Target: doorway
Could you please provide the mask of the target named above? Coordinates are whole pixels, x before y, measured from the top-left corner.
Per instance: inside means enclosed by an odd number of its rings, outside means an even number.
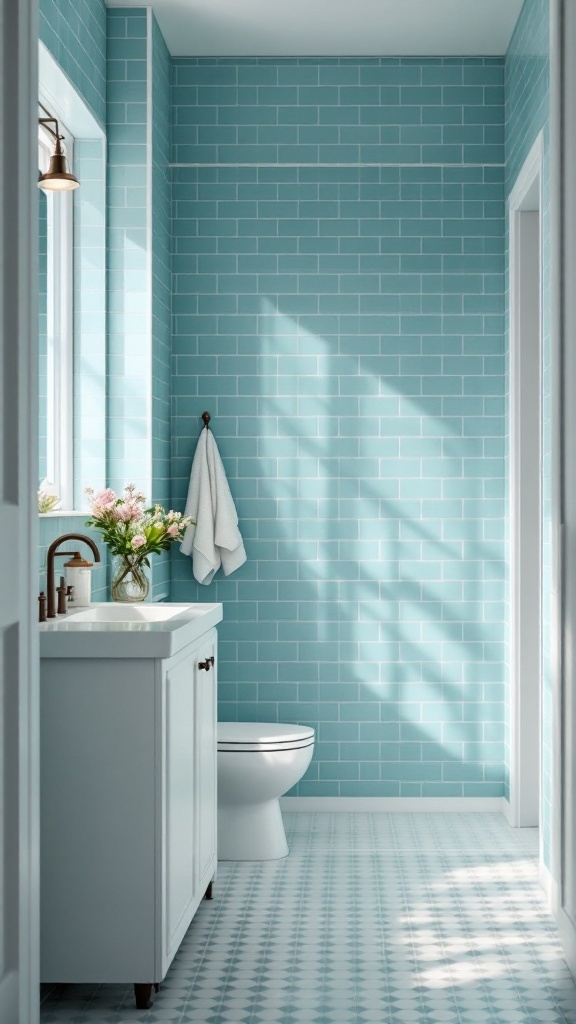
[[[542,349],[541,254],[542,240],[541,197],[543,144],[539,135],[523,166],[509,199],[510,427],[510,773],[509,820],[514,827],[534,827],[540,825],[541,785],[541,694],[542,660],[541,625],[542,537]]]

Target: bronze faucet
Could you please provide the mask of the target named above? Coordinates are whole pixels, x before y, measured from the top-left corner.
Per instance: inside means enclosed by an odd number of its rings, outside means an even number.
[[[54,561],[55,557],[67,554],[69,552],[56,552],[59,545],[68,540],[79,540],[85,542],[91,549],[93,553],[95,562],[101,562],[99,549],[93,540],[89,536],[73,533],[68,533],[57,538],[50,546],[47,553],[47,617],[50,618],[56,617],[55,600]]]

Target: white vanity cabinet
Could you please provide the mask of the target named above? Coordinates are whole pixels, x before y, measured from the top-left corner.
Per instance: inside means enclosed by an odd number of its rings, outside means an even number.
[[[217,635],[214,627],[169,658],[138,657],[45,657],[41,666],[41,979],[46,982],[134,982],[139,1006],[147,1005],[152,985],[162,981],[203,896],[210,887],[216,868],[216,713]]]

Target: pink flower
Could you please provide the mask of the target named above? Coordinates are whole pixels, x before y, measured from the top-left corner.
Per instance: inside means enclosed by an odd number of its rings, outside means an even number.
[[[117,497],[115,492],[110,487],[89,495],[89,501],[92,513],[96,515],[110,511],[116,507]]]
[[[134,484],[130,484],[125,487],[125,496],[122,500],[128,503],[140,504],[144,504],[145,500],[145,496],[141,492],[137,492]]]
[[[117,507],[117,514],[119,519],[123,522],[137,522],[140,520],[142,512],[141,507],[133,501],[128,501]]]
[[[132,538],[131,544],[134,549],[138,549],[146,544],[146,537],[142,535],[137,535]]]
[[[174,537],[178,536],[179,531],[179,527],[178,523],[174,523],[168,527],[166,531],[169,536]]]

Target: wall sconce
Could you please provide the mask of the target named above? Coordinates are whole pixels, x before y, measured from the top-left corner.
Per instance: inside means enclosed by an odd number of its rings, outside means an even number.
[[[75,190],[80,184],[77,178],[69,171],[66,157],[62,149],[61,142],[65,137],[60,134],[58,120],[51,115],[42,104],[38,104],[48,116],[43,118],[38,118],[38,123],[44,126],[55,139],[55,146],[54,153],[50,158],[48,170],[39,176],[38,187],[48,192]],[[51,128],[49,124],[54,124],[56,129]]]

